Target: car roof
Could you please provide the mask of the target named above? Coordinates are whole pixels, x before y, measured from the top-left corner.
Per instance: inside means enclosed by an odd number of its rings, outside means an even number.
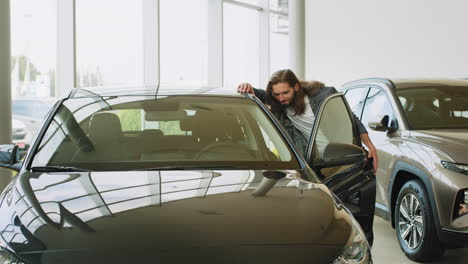
[[[383,83],[390,88],[395,89],[402,89],[422,87],[435,86],[464,86],[468,87],[468,79],[442,78],[400,78],[367,78],[365,79],[361,79],[354,81],[346,83],[342,86],[345,88],[352,86],[361,85]]]
[[[204,86],[192,87],[170,86],[136,86],[134,87],[117,87],[95,88],[86,89],[80,88],[73,89],[66,97],[70,98],[85,97],[121,96],[161,96],[184,95],[189,95],[198,96],[200,95],[228,97],[245,97],[237,93],[235,89],[228,89],[220,87],[210,87]]]
[[[468,88],[468,80],[460,79],[393,79],[392,81],[395,86],[396,89],[413,88],[419,87],[438,86],[467,86]]]

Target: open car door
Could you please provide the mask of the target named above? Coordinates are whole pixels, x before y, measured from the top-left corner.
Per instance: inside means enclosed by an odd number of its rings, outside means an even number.
[[[317,114],[316,119],[307,150],[307,160],[309,164],[321,179],[340,199],[345,200],[368,184],[374,178],[365,170],[368,161],[366,152],[362,148],[361,142],[353,114],[349,108],[343,94],[337,93],[331,95],[323,101]]]
[[[362,147],[360,137],[356,123],[356,119],[352,113],[342,93],[335,93],[323,100],[316,117],[306,153],[306,159],[311,167],[325,184],[342,200],[351,211],[365,232],[370,244],[372,244],[373,238],[372,224],[375,206],[375,177],[372,171],[372,165],[367,158],[367,153]]]

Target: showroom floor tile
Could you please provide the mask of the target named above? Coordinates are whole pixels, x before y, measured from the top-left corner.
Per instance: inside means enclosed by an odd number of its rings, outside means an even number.
[[[374,232],[375,238],[372,251],[374,263],[377,264],[404,264],[417,263],[408,259],[401,250],[396,239],[395,230],[392,228],[390,223],[376,216],[374,222]],[[464,264],[468,263],[468,248],[464,248],[462,249],[455,249],[447,250],[442,258],[436,262],[431,262],[431,264],[440,264],[444,263],[459,264]]]

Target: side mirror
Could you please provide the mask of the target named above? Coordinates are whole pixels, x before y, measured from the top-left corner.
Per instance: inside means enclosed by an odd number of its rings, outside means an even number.
[[[15,165],[19,162],[20,157],[20,153],[18,150],[18,146],[14,144],[3,144],[5,145],[0,145],[0,167],[16,170],[20,170]]]
[[[384,115],[381,119],[380,121],[369,122],[368,125],[372,130],[377,131],[384,132],[386,131],[393,132],[395,128],[389,127],[390,123],[390,119],[388,115]]]
[[[314,166],[318,168],[327,168],[348,165],[354,165],[365,162],[367,156],[364,150],[357,146],[352,144],[338,143],[330,143],[324,149],[322,157],[314,162]]]

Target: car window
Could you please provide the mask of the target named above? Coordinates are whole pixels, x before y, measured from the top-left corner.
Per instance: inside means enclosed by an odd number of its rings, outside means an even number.
[[[383,90],[378,88],[371,88],[367,97],[362,117],[362,122],[368,129],[369,127],[368,122],[378,122],[386,115],[390,116],[390,120],[394,120],[394,112],[390,102],[388,98]]]
[[[399,96],[398,98],[401,104],[403,109],[406,109],[408,105],[408,102],[406,98],[402,96]]]
[[[436,86],[434,87],[422,87],[406,89],[401,89],[397,90],[397,94],[403,107],[410,129],[432,129],[455,128],[468,128],[468,87],[448,86]]]
[[[298,163],[284,138],[268,117],[255,102],[246,99],[232,98],[222,98],[203,96],[174,96],[157,99],[126,97],[114,97],[105,99],[89,98],[69,99],[60,107],[47,131],[33,160],[33,166],[70,166],[81,167],[97,170],[115,170],[123,166],[127,169],[136,169],[145,167],[182,165],[186,166],[215,165],[232,166],[236,168],[247,166],[252,169],[299,168]]]
[[[338,143],[353,144],[355,143],[353,129],[353,125],[344,101],[342,97],[334,97],[328,101],[326,107],[322,113],[319,120],[318,126],[316,129],[316,133],[309,160],[309,163],[313,166],[316,162],[318,160],[322,158],[327,146],[332,143]],[[322,169],[320,174],[325,177],[331,177],[344,168],[339,167]]]
[[[359,118],[361,117],[361,111],[364,104],[365,98],[366,93],[367,93],[368,89],[367,87],[364,87],[360,88],[353,88],[346,91],[345,96],[348,103],[351,109],[355,115]]]

